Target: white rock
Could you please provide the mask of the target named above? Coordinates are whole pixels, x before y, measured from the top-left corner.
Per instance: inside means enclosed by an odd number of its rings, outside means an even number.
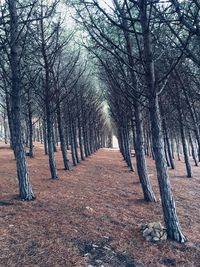
[[[92,208],[88,206],[86,206],[86,209],[92,212],[94,211],[93,208]]]
[[[151,235],[152,229],[148,228],[147,228],[143,231],[143,237],[145,237],[149,235],[150,233]]]

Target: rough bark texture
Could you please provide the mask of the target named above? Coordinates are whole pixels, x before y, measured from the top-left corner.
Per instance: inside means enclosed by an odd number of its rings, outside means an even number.
[[[22,89],[20,83],[20,74],[18,48],[19,50],[18,41],[18,21],[16,4],[16,0],[8,0],[9,7],[10,19],[10,40],[11,48],[10,46],[11,57],[10,55],[11,61],[10,60],[12,77],[11,94],[11,111],[12,121],[13,139],[15,158],[16,156],[17,173],[19,184],[19,192],[21,200],[33,200],[35,197],[30,183],[25,151],[23,143],[22,129],[21,120],[21,104],[20,100]]]
[[[191,147],[192,152],[192,156],[195,163],[195,166],[198,166],[198,161],[196,157],[196,153],[193,142],[191,134],[191,132],[189,132],[189,139]]]
[[[51,87],[50,82],[50,68],[48,58],[46,51],[46,47],[44,31],[43,19],[42,18],[40,22],[41,32],[41,38],[42,42],[41,46],[41,50],[44,62],[45,75],[44,80],[45,99],[46,117],[46,125],[47,135],[48,151],[49,165],[52,179],[58,179],[56,164],[55,160],[54,149],[53,130],[52,118],[51,105],[50,99],[51,97],[50,91]]]
[[[29,131],[28,130],[29,136],[29,157],[32,158],[33,158],[33,132],[32,117],[32,113],[31,108],[29,105],[28,112],[28,117]]]
[[[156,200],[149,178],[147,169],[145,156],[144,145],[144,140],[142,123],[140,111],[138,106],[136,103],[135,110],[135,114],[136,134],[135,142],[134,147],[135,145],[136,161],[138,174],[140,179],[143,191],[144,197],[145,200],[151,202],[155,202]]]
[[[167,229],[168,237],[179,242],[185,242],[186,240],[179,223],[178,216],[177,218],[175,203],[171,189],[169,177],[167,170],[164,154],[163,142],[161,125],[161,121],[158,100],[158,96],[156,92],[155,74],[151,39],[151,35],[149,27],[149,21],[147,12],[147,0],[140,0],[140,16],[142,31],[143,39],[144,55],[145,73],[146,83],[149,93],[149,103],[150,117],[152,136],[152,141],[158,180],[165,223]]]
[[[166,123],[165,119],[163,119],[163,128],[165,135],[166,145],[168,157],[170,165],[171,168],[174,169],[175,169],[174,161],[173,160],[173,156],[172,149],[171,149],[169,137]]]
[[[171,187],[164,156],[163,142],[161,132],[162,132],[161,127],[161,121],[159,113],[158,97],[153,102],[153,98],[150,102],[150,116],[152,128],[152,135],[153,147],[155,158],[156,168],[157,172],[157,176],[159,184],[161,198],[164,216],[165,225],[167,229],[168,237],[179,242],[185,242],[186,240],[179,223],[176,211],[175,203],[171,189]]]
[[[49,103],[47,101],[46,103],[46,116],[47,130],[47,134],[48,152],[49,164],[51,176],[52,179],[58,179],[56,164],[55,160],[54,149],[53,139],[52,132],[53,132],[51,118]]]
[[[60,103],[58,103],[57,108],[57,116],[58,128],[60,140],[60,145],[62,153],[63,160],[64,166],[64,167],[66,170],[70,170],[70,165],[67,155],[67,148],[64,135],[63,130],[62,124],[62,120],[60,108]]]

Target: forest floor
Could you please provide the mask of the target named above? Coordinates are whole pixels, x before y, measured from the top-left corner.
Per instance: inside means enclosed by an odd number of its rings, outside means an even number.
[[[145,203],[142,199],[142,193],[137,174],[129,171],[118,150],[110,149],[101,149],[70,172],[63,171],[60,151],[56,153],[57,164],[60,179],[55,181],[50,179],[47,158],[44,154],[41,145],[35,144],[35,159],[29,159],[30,176],[34,191],[37,197],[35,201],[25,202],[17,200],[18,188],[15,170],[15,163],[12,152],[7,146],[0,142],[0,267],[21,267],[56,267],[60,266],[71,267],[97,266],[112,267],[161,267],[169,266],[196,267],[200,266],[200,167],[194,167],[194,178],[190,179],[185,177],[185,169],[183,161],[176,163],[177,167],[175,171],[170,170],[171,181],[176,202],[178,214],[182,228],[188,239],[188,243],[180,244],[169,240],[156,243],[145,241],[140,230],[141,224],[158,221],[163,223],[161,205],[160,201],[152,204]],[[154,161],[148,159],[150,177],[158,200],[159,200],[159,192],[155,174]]]

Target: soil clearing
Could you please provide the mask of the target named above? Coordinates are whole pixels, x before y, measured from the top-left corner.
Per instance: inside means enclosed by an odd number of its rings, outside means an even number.
[[[153,187],[159,202],[148,204],[144,202],[137,174],[129,171],[118,150],[110,149],[101,149],[69,172],[63,170],[61,154],[59,150],[56,154],[57,164],[60,179],[55,181],[51,180],[48,168],[48,160],[39,144],[35,144],[35,159],[28,159],[31,180],[37,200],[29,202],[24,202],[17,199],[18,189],[15,170],[15,162],[12,151],[4,144],[0,142],[0,266],[33,267],[55,267],[59,266],[72,267],[96,266],[113,267],[154,267],[171,266],[194,267],[200,266],[200,177],[200,167],[194,167],[194,178],[187,178],[183,160],[180,162],[176,161],[176,170],[169,170],[179,218],[182,228],[188,239],[188,243],[180,244],[170,240],[156,243],[145,241],[140,230],[141,224],[157,221],[163,222],[161,206],[159,199],[159,191],[155,173],[154,161],[148,158],[148,167]]]

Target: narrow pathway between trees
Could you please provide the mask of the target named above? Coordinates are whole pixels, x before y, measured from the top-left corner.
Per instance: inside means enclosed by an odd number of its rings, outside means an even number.
[[[64,266],[68,267],[100,266],[104,267],[143,266],[153,267],[160,266],[178,266],[197,267],[200,261],[199,255],[200,251],[199,226],[200,191],[199,168],[195,168],[195,179],[188,179],[183,176],[185,172],[183,162],[179,163],[178,170],[170,172],[180,220],[189,241],[184,245],[169,241],[161,243],[151,243],[144,241],[140,231],[141,224],[159,220],[162,221],[162,217],[160,203],[152,204],[146,204],[142,199],[142,194],[137,175],[129,171],[117,150],[102,149],[70,172],[63,171],[60,152],[56,153],[58,165],[60,180],[56,181],[51,180],[48,168],[47,159],[43,154],[43,150],[36,145],[36,158],[29,160],[30,173],[31,179],[37,198],[34,202],[23,202],[13,198],[18,191],[15,175],[15,164],[11,150],[0,145],[0,263],[1,267],[10,266],[47,267]],[[158,188],[154,173],[153,161],[149,159],[149,172],[158,199],[159,199]]]

